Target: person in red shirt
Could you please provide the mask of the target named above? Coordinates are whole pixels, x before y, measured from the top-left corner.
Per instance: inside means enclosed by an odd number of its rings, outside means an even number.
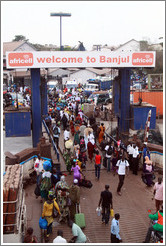
[[[101,155],[100,155],[98,150],[96,150],[95,161],[95,175],[98,180],[99,180],[100,176],[101,162]]]

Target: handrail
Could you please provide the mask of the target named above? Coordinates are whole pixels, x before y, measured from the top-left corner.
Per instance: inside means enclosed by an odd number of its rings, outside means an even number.
[[[163,155],[163,153],[156,151],[149,151],[151,155],[152,153],[156,154]],[[139,151],[139,153],[143,153],[143,151]]]
[[[89,118],[84,114],[81,116],[86,119],[87,123],[88,123]]]
[[[37,158],[37,155],[33,155],[33,156],[28,159],[27,158],[24,162],[23,160],[21,163],[18,164],[22,165],[27,162],[34,158]],[[51,161],[51,159],[45,157],[41,157],[41,159],[47,160]]]
[[[48,135],[51,140],[52,144],[54,150],[57,155],[57,156],[58,162],[60,157],[59,152],[55,143],[52,136],[51,135],[49,130],[46,124],[44,118],[42,121],[46,131]]]

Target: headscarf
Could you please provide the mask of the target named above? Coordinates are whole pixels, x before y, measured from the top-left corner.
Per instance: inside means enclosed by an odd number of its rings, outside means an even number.
[[[152,161],[150,160],[148,156],[145,156],[145,163],[147,164],[151,164],[152,166]]]
[[[147,155],[146,157],[145,155],[145,158],[146,170],[150,172],[152,171],[152,162]]]

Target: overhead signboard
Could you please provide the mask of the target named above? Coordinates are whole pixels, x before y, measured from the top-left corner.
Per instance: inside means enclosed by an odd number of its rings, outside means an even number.
[[[111,52],[94,51],[90,52],[84,51],[54,51],[56,52],[48,51],[28,52],[6,52],[6,64],[8,69],[19,68],[39,68],[70,67],[117,67],[155,67],[155,60],[156,54],[154,51],[140,52],[117,52],[109,51]]]

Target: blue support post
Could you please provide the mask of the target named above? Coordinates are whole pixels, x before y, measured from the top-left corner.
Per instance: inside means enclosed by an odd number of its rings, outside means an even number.
[[[120,96],[120,80],[116,79],[118,80],[114,80],[113,83],[113,100],[114,98],[113,102],[113,106],[114,114],[117,116],[119,116],[120,110],[120,106],[119,102]]]
[[[126,68],[122,68],[124,69],[120,69],[120,75],[121,79],[120,86],[120,120],[119,125],[120,129],[119,129],[121,134],[123,135],[124,133],[127,134],[129,133],[130,119],[129,121],[130,115],[130,69]]]
[[[32,96],[31,94],[32,102],[32,135],[33,147],[37,147],[37,145],[39,142],[42,135],[42,131],[41,114],[41,103],[40,86],[40,68],[34,68],[36,69],[31,69],[32,90]]]
[[[49,114],[48,113],[48,108],[47,104],[48,106],[47,95],[47,84],[45,79],[43,79],[45,78],[41,79],[41,108],[42,116],[45,115]]]

